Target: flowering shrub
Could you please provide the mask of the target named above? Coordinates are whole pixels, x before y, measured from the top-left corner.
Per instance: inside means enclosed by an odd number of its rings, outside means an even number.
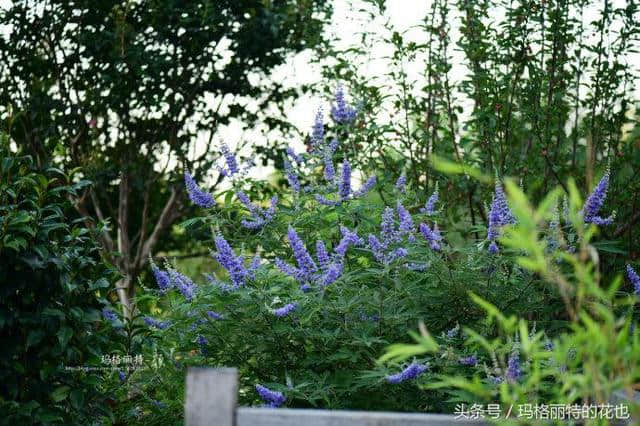
[[[539,230],[551,251],[510,236],[533,221],[520,211],[514,212],[498,179],[491,204],[484,241],[470,245],[461,240],[454,227],[442,221],[438,183],[426,194],[416,193],[404,177],[392,183],[352,169],[345,146],[360,117],[339,88],[332,114],[336,127],[325,126],[321,110],[315,117],[309,153],[299,154],[289,147],[284,160],[288,188],[269,201],[249,198],[253,182],[241,174],[236,160],[226,147],[222,153],[226,166],[221,169],[230,180],[231,188],[215,200],[185,173],[185,182],[191,199],[206,215],[183,223],[184,228],[208,236],[216,268],[202,277],[187,278],[170,259],[164,264],[150,266],[156,283],[149,283],[150,295],[156,295],[168,318],[143,320],[156,338],[150,347],[167,361],[152,371],[161,394],[152,400],[175,399],[182,389],[175,389],[185,365],[232,366],[241,370],[241,402],[260,405],[452,412],[456,401],[465,400],[470,393],[456,393],[451,382],[425,393],[411,388],[436,382],[441,375],[484,372],[483,379],[497,390],[501,383],[518,383],[531,372],[529,358],[521,350],[525,337],[492,351],[480,352],[495,328],[485,327],[481,335],[466,327],[484,325],[485,312],[477,307],[493,306],[505,315],[527,313],[529,320],[538,321],[549,339],[568,327],[577,311],[567,313],[574,295],[565,288],[553,287],[551,278],[532,266],[521,253],[527,253],[539,263],[550,256],[561,269],[571,262],[570,252],[575,244],[585,244],[586,237],[579,233],[587,223],[605,224],[609,220],[595,220],[605,200],[608,172],[580,212],[573,208],[562,221],[556,204],[554,220]],[[381,364],[377,360],[389,344],[402,340],[419,321],[438,337],[434,338],[424,332],[417,350],[408,350],[406,345],[393,346]],[[468,336],[474,336],[476,344],[463,344]],[[435,358],[430,352],[446,349]],[[440,175],[441,187],[447,177]]]
[[[464,329],[465,340],[454,343],[449,335],[434,339],[422,325],[420,335],[414,334],[415,344],[391,346],[381,359],[398,361],[427,354],[450,360],[451,365],[455,364],[455,353],[458,348],[474,353],[457,361],[467,369],[442,368],[440,376],[423,385],[423,389],[446,389],[452,399],[464,403],[501,403],[503,417],[509,408],[540,404],[614,406],[613,401],[620,404],[620,394],[626,401],[616,409],[616,416],[637,416],[640,412],[640,404],[634,395],[640,375],[640,339],[636,331],[637,321],[634,314],[640,280],[632,267],[628,264],[626,273],[631,289],[618,279],[609,286],[602,284],[597,270],[598,257],[592,244],[595,228],[592,224],[610,225],[613,216],[606,220],[595,219],[604,202],[609,176],[608,171],[582,206],[575,184],[570,183],[570,201],[560,221],[555,200],[559,191],[552,192],[535,210],[529,205],[523,193],[512,183],[509,188],[513,200],[516,226],[507,230],[501,241],[507,247],[518,250],[519,256],[514,259],[520,267],[537,274],[556,288],[565,305],[561,314],[567,318],[560,327],[553,325],[554,317],[531,318],[524,312],[506,316],[497,306],[472,293],[471,298],[487,313],[484,323]],[[546,224],[561,238],[560,223],[575,233],[578,247],[568,250],[546,236],[541,239],[540,227]]]

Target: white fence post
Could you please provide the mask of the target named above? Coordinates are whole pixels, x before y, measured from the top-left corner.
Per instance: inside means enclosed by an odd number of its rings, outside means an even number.
[[[235,426],[235,413],[237,401],[237,393],[238,383],[237,370],[232,368],[211,368],[189,367],[187,371],[185,405],[185,420],[187,426]]]

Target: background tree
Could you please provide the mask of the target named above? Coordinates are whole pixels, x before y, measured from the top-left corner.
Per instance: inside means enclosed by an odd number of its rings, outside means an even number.
[[[0,77],[0,116],[7,121],[11,137],[23,151],[32,153],[40,164],[51,158],[67,171],[81,166],[83,174],[96,184],[82,191],[76,201],[77,210],[84,216],[114,222],[111,230],[100,233],[105,255],[120,271],[122,278],[117,284],[119,297],[128,316],[132,309],[131,300],[135,293],[135,279],[144,267],[162,235],[183,212],[185,200],[181,172],[194,169],[199,180],[211,167],[215,128],[237,117],[250,124],[268,108],[277,107],[294,92],[283,91],[280,84],[266,78],[268,71],[285,60],[288,54],[318,44],[323,22],[330,10],[323,0],[285,0],[266,2],[257,0],[141,1],[15,1],[8,10],[0,12],[0,24],[11,30],[0,41],[0,56],[3,66]],[[247,109],[247,97],[258,103],[257,108]],[[283,121],[271,120],[269,126],[283,126]]]
[[[626,255],[637,258],[638,234],[632,231],[640,223],[638,174],[640,167],[637,133],[626,132],[638,121],[632,114],[638,99],[638,81],[639,11],[637,1],[621,2],[582,0],[560,1],[501,1],[435,0],[429,3],[418,25],[403,31],[388,18],[387,2],[378,0],[351,1],[350,19],[363,19],[355,44],[345,44],[340,32],[321,57],[326,77],[346,83],[354,100],[363,103],[358,125],[366,129],[345,142],[363,149],[352,150],[353,161],[373,169],[384,166],[387,181],[393,183],[403,172],[426,200],[445,176],[431,166],[434,157],[444,157],[457,164],[473,165],[489,176],[517,176],[529,196],[536,201],[554,185],[562,185],[567,196],[566,179],[573,176],[585,193],[592,189],[609,166],[613,170],[609,203],[617,209],[615,225],[601,229],[602,239],[595,244],[611,254],[602,270],[618,272]],[[462,173],[457,179],[447,179],[447,188],[440,188],[449,216],[455,219],[457,233],[464,239],[483,240],[486,230],[490,192]],[[370,70],[383,70],[375,75]]]

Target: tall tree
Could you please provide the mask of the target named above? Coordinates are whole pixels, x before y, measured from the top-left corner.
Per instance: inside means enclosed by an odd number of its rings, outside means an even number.
[[[283,63],[289,54],[319,44],[323,24],[331,10],[322,0],[132,0],[126,1],[52,0],[28,1],[22,0],[0,13],[0,25],[10,30],[0,41],[0,113],[15,143],[44,163],[52,159],[68,170],[79,167],[95,184],[76,200],[77,209],[86,217],[113,221],[112,230],[100,234],[105,256],[119,269],[123,277],[117,284],[119,298],[127,315],[131,314],[136,278],[146,265],[160,238],[182,213],[185,199],[181,177],[183,170],[208,170],[215,159],[210,155],[215,129],[235,117],[251,124],[259,116],[245,107],[248,97],[259,101],[258,112],[274,105],[279,106],[292,92],[285,91],[280,84],[265,78],[273,67]],[[197,139],[207,146],[195,148]],[[164,191],[165,180],[174,184]]]

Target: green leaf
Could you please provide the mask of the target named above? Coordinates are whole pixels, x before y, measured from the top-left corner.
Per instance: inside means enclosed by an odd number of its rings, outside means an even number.
[[[59,341],[61,346],[64,347],[73,335],[73,331],[70,327],[66,326],[64,326],[58,330],[57,335]]]
[[[29,347],[37,344],[41,341],[44,336],[44,331],[37,329],[39,330],[31,330],[28,335],[26,344],[28,348]]]
[[[70,386],[61,386],[57,388],[50,394],[51,399],[55,402],[59,402],[67,398],[70,390]]]

